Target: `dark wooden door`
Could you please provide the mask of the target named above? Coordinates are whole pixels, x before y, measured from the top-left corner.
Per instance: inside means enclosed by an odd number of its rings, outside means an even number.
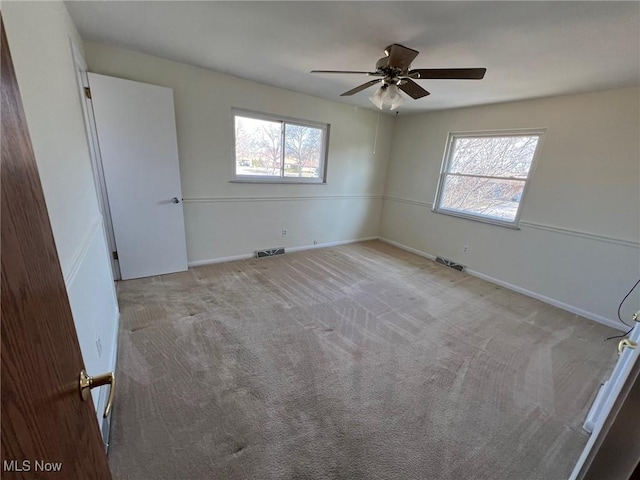
[[[1,257],[2,268],[1,287],[1,466],[3,479],[23,478],[27,479],[52,478],[104,480],[111,478],[92,402],[81,402],[78,383],[80,372],[84,367],[52,233],[3,24],[0,16],[1,32]]]

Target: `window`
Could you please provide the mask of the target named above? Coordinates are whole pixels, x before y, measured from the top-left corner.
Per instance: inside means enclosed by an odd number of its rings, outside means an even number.
[[[235,153],[233,181],[289,183],[325,183],[326,174],[326,158],[329,125],[240,110],[234,110]]]
[[[501,132],[489,132],[465,134],[450,134],[448,140],[434,206],[436,212],[517,228],[523,199],[529,182],[543,133],[539,130],[535,131]]]

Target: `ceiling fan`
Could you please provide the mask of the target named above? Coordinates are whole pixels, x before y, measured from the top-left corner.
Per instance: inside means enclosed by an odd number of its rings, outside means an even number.
[[[429,92],[417,84],[414,80],[435,79],[459,79],[480,80],[485,76],[486,68],[423,69],[410,69],[412,61],[419,55],[418,51],[397,44],[393,44],[384,49],[385,56],[377,61],[376,70],[372,72],[358,71],[324,70],[312,70],[311,73],[343,74],[363,74],[380,78],[367,82],[341,94],[341,96],[351,96],[376,84],[381,83],[379,88],[370,99],[378,108],[382,109],[384,105],[389,105],[392,111],[402,103],[402,97],[398,91],[401,90],[412,98],[417,99],[427,96]]]

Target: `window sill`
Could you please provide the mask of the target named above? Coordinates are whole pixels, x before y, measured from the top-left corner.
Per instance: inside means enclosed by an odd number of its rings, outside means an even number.
[[[431,210],[434,213],[441,214],[474,221],[506,228],[514,230],[520,230],[518,225],[519,219],[514,222],[508,222],[502,221],[488,217],[483,217],[467,213],[443,209],[437,209],[435,208]]]
[[[245,179],[241,180],[239,179],[229,180],[229,183],[240,183],[263,184],[275,184],[284,185],[288,184],[303,185],[325,185],[328,183],[325,181],[316,181],[284,180],[286,181],[278,180],[270,180]]]

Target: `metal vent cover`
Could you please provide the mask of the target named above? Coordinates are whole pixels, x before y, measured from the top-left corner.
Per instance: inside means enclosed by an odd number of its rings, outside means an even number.
[[[281,255],[285,253],[285,251],[284,247],[276,247],[274,248],[273,248],[261,250],[256,251],[256,258],[260,258],[278,255]]]
[[[463,271],[465,267],[464,265],[460,264],[457,263],[451,260],[441,257],[437,256],[439,257],[436,257],[436,262],[456,270],[459,271]]]

